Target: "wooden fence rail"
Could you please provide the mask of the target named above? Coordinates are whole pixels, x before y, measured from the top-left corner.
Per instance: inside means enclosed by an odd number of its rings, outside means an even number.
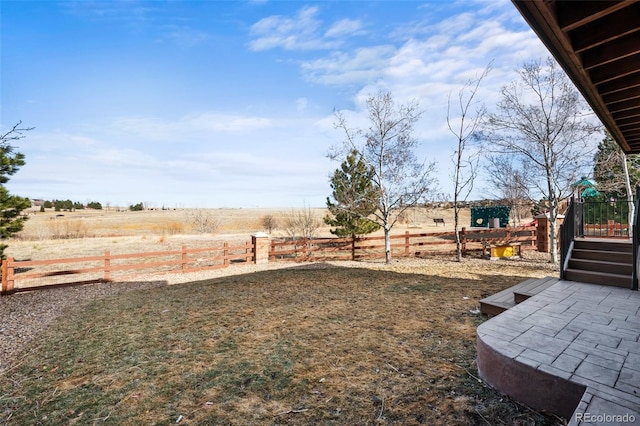
[[[231,246],[225,241],[221,247],[195,248],[190,249],[184,244],[180,250],[122,254],[111,254],[108,250],[102,255],[44,260],[16,260],[10,257],[2,262],[2,278],[1,295],[38,288],[62,286],[113,281],[114,275],[121,279],[147,273],[195,272],[229,267],[233,263],[248,263],[254,261],[253,245],[249,241],[241,245]],[[69,280],[68,276],[74,276],[74,280]],[[66,268],[62,265],[74,265]],[[129,275],[122,275],[126,271]]]
[[[122,254],[111,254],[108,250],[101,255],[45,260],[16,260],[10,257],[1,263],[2,283],[0,294],[10,294],[15,292],[43,288],[129,279],[144,274],[191,272],[229,267],[233,263],[246,263],[266,260],[266,251],[256,259],[257,249],[252,242],[231,246],[226,241],[221,247],[189,248],[185,246],[178,250]],[[271,240],[268,255],[269,262],[286,261],[359,260],[384,258],[384,236],[356,238],[334,238],[287,241]],[[454,232],[412,233],[408,232],[391,236],[392,257],[423,256],[455,252],[455,236]],[[460,236],[463,252],[481,250],[483,244],[508,241],[521,243],[522,249],[534,249],[536,245],[536,226],[492,229],[461,229]]]
[[[282,241],[271,240],[269,256],[269,261],[291,261],[356,260],[384,258],[384,236],[367,237],[316,239],[309,240],[305,239]],[[455,234],[451,232],[423,233],[412,233],[408,231],[403,234],[391,235],[391,244],[392,256],[397,257],[422,256],[437,254],[446,254],[455,252]],[[471,229],[461,228],[460,235],[463,253],[474,250],[482,250],[483,243],[495,243],[507,241],[521,243],[523,249],[536,249],[536,226],[513,227],[486,229]]]

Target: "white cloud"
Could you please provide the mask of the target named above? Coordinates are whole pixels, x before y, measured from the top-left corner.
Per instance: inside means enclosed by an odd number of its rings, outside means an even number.
[[[368,47],[356,49],[352,52],[335,52],[324,58],[308,61],[301,64],[302,70],[307,79],[314,82],[329,85],[337,85],[360,84],[373,81],[381,75],[388,66],[388,62],[396,50],[393,46],[387,45]]]
[[[262,51],[277,48],[288,50],[319,50],[334,49],[343,45],[343,37],[359,35],[364,33],[362,29],[363,25],[359,20],[347,19],[341,19],[332,24],[322,33],[323,22],[318,18],[319,8],[307,6],[299,10],[297,14],[293,17],[278,15],[269,16],[260,20],[251,27],[250,35],[254,37],[249,43],[249,49],[256,51]]]
[[[215,112],[206,112],[197,114],[186,115],[176,120],[163,120],[153,117],[122,117],[115,120],[112,124],[112,130],[118,134],[141,138],[145,140],[166,141],[176,141],[188,137],[199,135],[206,137],[210,133],[230,135],[244,134],[271,127],[272,123],[269,118],[254,116],[245,116],[219,113]]]
[[[340,37],[353,35],[365,33],[362,30],[363,25],[360,20],[346,19],[342,19],[333,24],[325,33],[325,37],[329,38],[334,37]]]

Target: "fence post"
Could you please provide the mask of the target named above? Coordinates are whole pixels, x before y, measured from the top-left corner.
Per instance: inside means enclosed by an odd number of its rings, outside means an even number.
[[[10,257],[2,261],[2,287],[1,294],[6,295],[11,294],[15,292],[14,287],[14,270],[13,266],[14,258]]]
[[[1,261],[1,281],[0,294],[3,295],[7,293],[7,259]]]
[[[276,251],[275,250],[275,245],[272,249],[270,240],[269,235],[263,232],[258,232],[252,235],[253,255],[253,260],[255,264],[261,264],[268,263],[270,259],[270,247],[272,252]],[[275,260],[275,255],[273,255],[273,259]]]
[[[181,268],[182,272],[186,272],[188,264],[188,259],[187,246],[182,244],[181,249]]]
[[[405,256],[408,257],[409,257],[410,253],[410,248],[409,243],[410,245],[410,239],[409,235],[410,235],[409,231],[405,231]]]
[[[223,259],[224,257],[223,263],[225,268],[229,266],[229,260],[228,255],[229,257],[229,252],[228,248],[229,246],[227,241],[226,240],[223,244]]]
[[[110,251],[106,249],[104,256],[105,257],[104,262],[104,280],[106,281],[110,281],[111,279],[110,272]]]
[[[354,235],[352,235],[351,238],[352,239],[351,246],[351,260],[354,261],[355,261],[356,255],[355,257],[356,245],[356,241],[357,237]]]
[[[245,242],[245,262],[248,263],[249,263],[252,257],[252,246],[250,242]]]
[[[462,227],[462,228],[459,234],[460,238],[461,246],[461,252],[464,254],[466,254],[466,227]]]
[[[536,236],[536,232],[537,228],[535,226],[534,229],[531,230],[530,233],[531,238],[530,245],[533,248],[535,248],[535,243],[537,238]]]
[[[610,238],[611,237],[615,236],[615,220],[611,220],[610,218],[607,223],[607,234]]]
[[[302,259],[303,261],[307,261],[308,259],[308,255],[307,250],[308,246],[308,241],[306,237],[302,239]]]

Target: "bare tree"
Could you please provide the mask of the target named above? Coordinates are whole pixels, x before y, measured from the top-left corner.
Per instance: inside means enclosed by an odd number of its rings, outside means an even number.
[[[377,194],[377,208],[371,218],[383,228],[385,237],[385,259],[388,264],[391,259],[390,231],[403,211],[423,200],[435,182],[432,176],[435,169],[435,163],[419,162],[415,154],[418,142],[413,135],[413,127],[421,115],[417,101],[412,101],[404,105],[396,105],[390,93],[381,91],[366,100],[369,127],[362,129],[350,128],[343,113],[336,112],[335,128],[343,131],[346,137],[342,144],[333,148],[328,155],[332,160],[340,160],[350,152],[357,152],[361,158],[372,171],[372,181]]]
[[[298,238],[311,239],[315,237],[317,230],[321,227],[322,222],[314,213],[311,208],[306,207],[299,210],[292,210],[283,217],[284,224],[283,224],[285,232],[290,239],[294,240]]]
[[[554,263],[558,261],[558,232],[557,221],[560,200],[570,193],[572,183],[584,172],[587,162],[591,160],[591,137],[599,128],[588,115],[593,116],[586,104],[572,83],[552,58],[548,58],[544,64],[540,61],[528,62],[518,71],[519,79],[501,88],[501,99],[497,105],[497,112],[488,115],[487,126],[487,139],[490,143],[487,148],[526,162],[537,177],[529,182],[532,195],[539,194],[548,200],[550,227],[550,260]]]
[[[457,146],[453,153],[452,160],[454,167],[451,177],[454,184],[454,231],[455,235],[457,260],[462,262],[462,249],[459,231],[459,213],[461,209],[460,201],[465,202],[473,189],[474,183],[478,173],[479,151],[469,145],[476,136],[486,111],[485,107],[477,102],[476,97],[480,84],[490,71],[490,65],[479,76],[466,82],[458,93],[456,109],[456,117],[452,117],[451,94],[448,99],[447,122],[448,128],[457,140]]]
[[[274,215],[270,214],[265,214],[261,219],[261,223],[263,227],[268,233],[272,233],[278,226],[278,221],[276,217]]]
[[[202,233],[214,233],[220,227],[221,223],[220,218],[215,215],[212,211],[205,209],[196,209],[188,212],[188,219],[192,226],[197,232]]]
[[[520,224],[523,215],[522,211],[524,202],[530,207],[529,182],[533,179],[530,175],[530,170],[526,161],[524,164],[515,165],[510,156],[502,155],[488,156],[487,174],[487,179],[491,186],[487,190],[493,197],[504,201],[510,207],[512,224],[516,226]]]

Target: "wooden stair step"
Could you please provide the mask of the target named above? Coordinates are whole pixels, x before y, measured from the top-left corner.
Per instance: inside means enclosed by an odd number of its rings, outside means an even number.
[[[630,288],[631,284],[631,275],[618,274],[603,272],[581,270],[569,268],[565,272],[565,276],[566,280],[588,283],[604,285],[627,288]]]
[[[569,261],[569,268],[574,269],[587,271],[604,272],[623,275],[632,275],[633,266],[632,263],[626,263],[610,261],[605,261],[590,259],[571,258]]]
[[[575,239],[574,242],[574,249],[598,250],[601,251],[612,251],[617,252],[632,253],[633,247],[629,240],[623,240],[619,241],[613,240],[593,240]]]
[[[532,278],[480,300],[480,309],[483,314],[491,316],[497,315],[515,306],[517,302],[516,297],[516,293],[520,293],[531,296],[537,294],[547,288],[559,281],[559,278],[553,277],[547,277],[543,278]]]
[[[605,251],[588,249],[576,249],[575,246],[571,253],[571,259],[585,259],[594,260],[613,261],[623,263],[632,263],[632,253],[624,252]]]
[[[521,286],[514,290],[514,300],[516,304],[521,303],[531,297],[536,295],[546,289],[550,287],[559,281],[559,278],[555,277],[544,277],[546,278],[535,280],[533,283]]]

